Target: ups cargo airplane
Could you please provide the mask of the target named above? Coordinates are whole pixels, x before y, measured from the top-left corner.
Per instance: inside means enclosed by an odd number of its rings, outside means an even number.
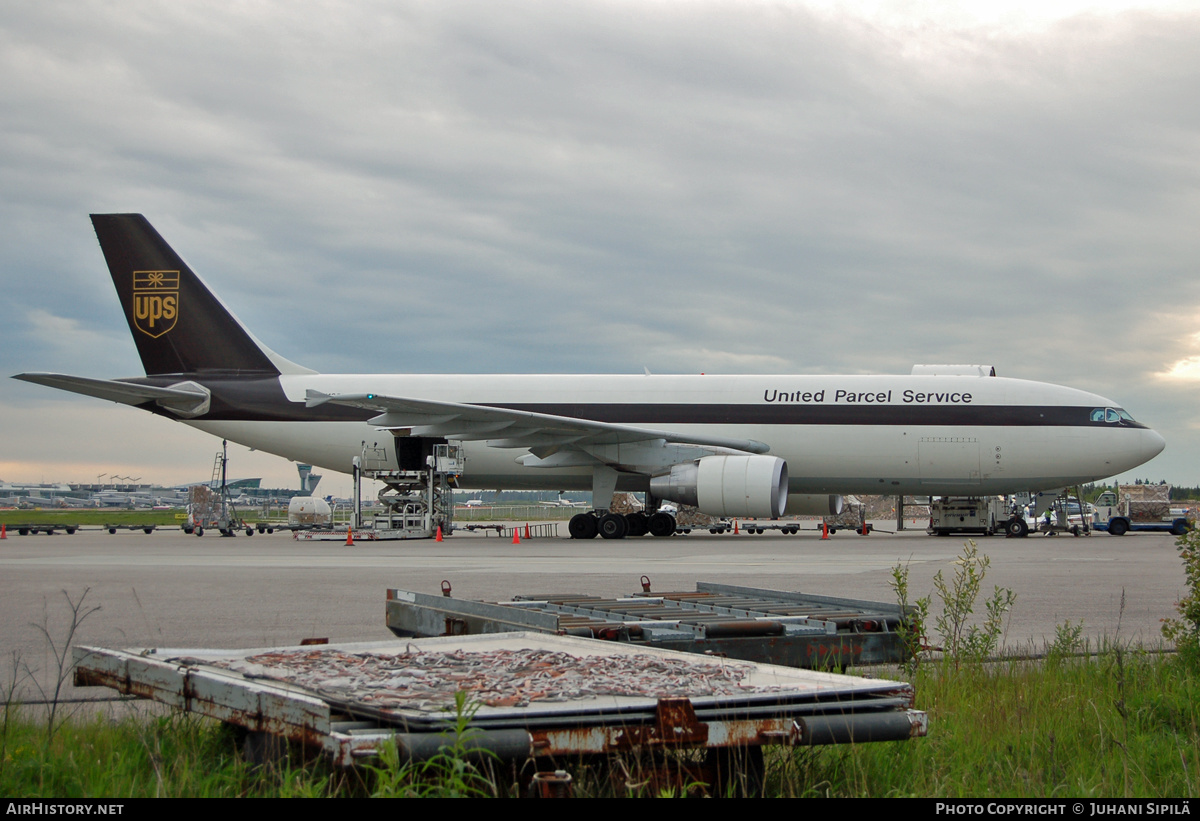
[[[1164,440],[1109,399],[1072,388],[995,376],[988,366],[916,366],[910,375],[789,376],[771,375],[350,375],[317,373],[275,354],[246,329],[140,214],[92,215],[94,226],[147,376],[112,380],[44,373],[19,374],[20,379],[141,408],[244,445],[336,471],[349,472],[356,456],[389,470],[422,470],[435,443],[461,442],[467,459],[458,486],[509,489],[592,490],[596,511],[576,515],[569,528],[574,537],[672,534],[675,528],[669,513],[653,514],[662,499],[690,504],[717,516],[762,517],[840,510],[841,494],[987,495],[1060,488],[1113,476],[1144,463],[1163,450]],[[631,521],[606,510],[615,490],[648,492],[649,518]],[[1010,533],[1024,535],[1024,519],[1013,518]]]

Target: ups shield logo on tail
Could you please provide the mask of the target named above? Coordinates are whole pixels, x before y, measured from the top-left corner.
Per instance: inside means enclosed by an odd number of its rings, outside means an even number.
[[[133,271],[132,313],[134,326],[142,332],[154,338],[158,338],[172,330],[176,322],[179,309],[179,289],[180,275],[179,271]]]

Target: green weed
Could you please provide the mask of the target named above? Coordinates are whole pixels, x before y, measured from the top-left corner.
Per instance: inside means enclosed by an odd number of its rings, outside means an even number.
[[[1055,638],[1047,647],[1046,653],[1048,661],[1057,662],[1081,651],[1085,646],[1082,636],[1084,626],[1082,619],[1077,623],[1068,620],[1056,626]]]
[[[990,562],[986,555],[980,555],[975,542],[968,539],[955,562],[953,575],[948,581],[940,569],[933,578],[934,593],[941,609],[933,620],[944,658],[956,666],[963,661],[981,661],[997,651],[1006,623],[1006,616],[1016,602],[1016,595],[1011,589],[995,587],[992,595],[984,603],[985,612],[982,624],[971,624]],[[909,569],[907,565],[896,565],[892,570],[891,586],[899,603],[910,614],[897,630],[905,643],[910,660],[905,669],[913,672],[928,651],[927,632],[933,597],[927,596],[914,600],[909,599]]]
[[[904,669],[909,673],[914,673],[928,653],[928,641],[926,635],[926,626],[929,620],[931,597],[925,596],[911,601],[909,595],[909,565],[897,565],[892,568],[892,581],[889,583],[897,599],[902,615],[901,621],[896,630],[903,644],[905,651]]]
[[[933,580],[935,593],[942,605],[942,612],[934,619],[945,656],[955,664],[963,660],[982,660],[996,651],[1004,627],[1005,617],[1015,603],[1016,595],[1011,589],[995,587],[993,594],[984,604],[986,614],[982,625],[970,624],[990,562],[986,555],[979,555],[975,541],[967,540],[956,562],[953,576],[947,582],[942,571],[938,571]]]
[[[41,623],[30,623],[42,636],[55,668],[46,672],[53,677],[48,685],[43,685],[30,667],[25,667],[26,678],[30,681],[48,706],[46,726],[46,743],[50,742],[59,726],[59,712],[62,692],[73,674],[76,666],[72,656],[75,635],[84,622],[91,616],[101,610],[100,606],[84,605],[91,588],[85,588],[78,598],[73,598],[66,590],[61,591],[67,604],[68,620],[63,637],[57,638],[52,627],[47,605],[43,601],[43,615]]]
[[[496,795],[495,788],[485,769],[476,764],[476,760],[495,761],[495,755],[474,744],[478,733],[468,725],[480,705],[470,702],[465,692],[456,692],[454,725],[445,736],[446,744],[429,758],[418,760],[403,760],[396,745],[386,744],[379,751],[379,763],[365,767],[373,776],[372,797],[484,797]]]
[[[1165,638],[1174,643],[1182,658],[1195,667],[1200,668],[1200,529],[1193,529],[1176,540],[1183,563],[1187,593],[1175,606],[1180,617],[1163,619],[1162,633]]]

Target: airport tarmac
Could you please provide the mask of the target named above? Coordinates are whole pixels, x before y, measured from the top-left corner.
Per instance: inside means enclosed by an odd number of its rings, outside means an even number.
[[[507,539],[460,533],[440,543],[429,540],[354,544],[297,542],[288,534],[197,538],[172,529],[153,533],[84,531],[71,535],[10,536],[0,543],[0,681],[13,680],[13,654],[46,685],[55,666],[38,624],[61,643],[71,622],[65,594],[77,600],[87,590],[84,608],[100,607],[77,628],[76,643],[115,647],[247,648],[294,644],[307,637],[358,642],[392,637],[383,624],[385,592],[390,586],[436,594],[446,579],[458,598],[502,600],[521,593],[579,592],[616,596],[640,591],[640,576],[649,576],[656,591],[692,590],[698,580],[892,602],[891,569],[900,562],[909,565],[912,596],[930,594],[935,573],[950,577],[964,538],[930,538],[922,530],[864,535],[841,531],[825,542],[811,529],[796,536],[698,533],[666,539],[591,540],[531,539],[514,546]],[[991,558],[983,595],[999,584],[1018,594],[1004,643],[1011,649],[1041,649],[1064,621],[1083,622],[1084,635],[1159,645],[1160,620],[1174,615],[1174,604],[1184,593],[1184,576],[1173,538],[1166,534],[1094,535],[1087,537],[979,538],[979,551]],[[890,529],[895,523],[878,521],[877,528]],[[36,697],[25,682],[26,698]]]

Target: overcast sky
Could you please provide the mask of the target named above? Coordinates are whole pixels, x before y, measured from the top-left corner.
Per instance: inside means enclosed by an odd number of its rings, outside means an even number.
[[[771,2],[85,2],[6,1],[0,9],[0,374],[52,370],[105,378],[143,373],[89,222],[89,212],[142,212],[262,340],[288,358],[322,371],[907,373],[914,363],[989,362],[1002,375],[1068,384],[1107,396],[1165,435],[1168,449],[1134,476],[1199,485],[1200,280],[1200,12],[1172,3],[975,4]],[[132,409],[6,379],[0,383],[0,480],[86,482],[111,473],[173,483],[207,477],[218,440]],[[236,448],[230,473],[290,487],[298,482],[291,462]],[[330,476],[322,491],[348,492],[349,482]]]

